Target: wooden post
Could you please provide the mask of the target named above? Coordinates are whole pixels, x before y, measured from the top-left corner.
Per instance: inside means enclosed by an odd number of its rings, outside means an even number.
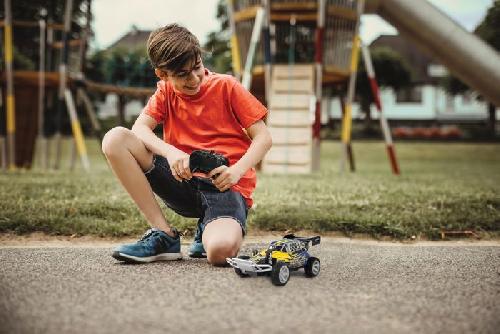
[[[15,109],[14,84],[13,71],[13,55],[12,32],[12,17],[11,0],[4,0],[5,15],[4,38],[4,51],[6,79],[7,83],[6,96],[6,124],[7,136],[8,158],[8,167],[10,171],[15,170],[16,164],[16,157],[15,132],[16,128]]]
[[[71,18],[72,14],[73,0],[66,0],[66,4],[64,22],[64,27],[62,40],[63,40],[62,60],[59,66],[59,90],[56,121],[56,127],[57,127],[55,136],[56,146],[56,158],[54,168],[56,169],[60,168],[62,145],[62,140],[61,136],[63,111],[66,105],[65,98],[65,94],[67,82],[67,68],[69,53],[69,37],[71,26]]]
[[[231,46],[232,60],[233,74],[239,81],[241,77],[241,61],[239,48],[237,36],[236,31],[236,26],[234,18],[234,7],[233,0],[227,0],[227,12],[229,20],[231,33]]]
[[[38,116],[38,142],[36,154],[38,155],[41,168],[48,169],[48,158],[46,154],[47,150],[47,140],[45,134],[45,123],[44,119],[45,105],[45,75],[46,67],[45,69],[46,35],[46,23],[47,10],[43,7],[40,13],[41,17],[39,21],[40,33],[39,40],[40,38],[39,51],[39,76]]]
[[[312,157],[312,171],[318,171],[320,168],[320,149],[321,113],[322,91],[322,76],[323,48],[325,18],[325,0],[319,0],[317,19],[317,23],[315,39],[315,57],[316,79],[316,95],[315,114],[313,128]]]
[[[126,126],[125,113],[126,97],[122,95],[117,95],[117,112],[119,124],[121,126]]]
[[[5,107],[3,103],[3,96],[1,88],[0,91],[0,159],[1,159],[0,163],[2,170],[6,170],[7,168],[7,149],[5,137]]]
[[[270,17],[271,13],[270,6],[270,0],[262,0],[262,5],[265,11],[265,17],[262,30],[263,38],[264,61],[265,83],[265,95],[266,103],[269,108],[270,105],[271,83],[272,59],[271,54],[270,28]]]

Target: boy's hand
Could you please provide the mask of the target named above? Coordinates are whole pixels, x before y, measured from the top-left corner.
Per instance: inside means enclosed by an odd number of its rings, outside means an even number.
[[[215,187],[219,188],[219,191],[223,192],[229,189],[234,185],[237,184],[241,177],[243,176],[244,172],[239,169],[236,164],[230,167],[225,166],[221,166],[214,169],[207,175],[211,178],[217,175],[217,177],[212,181]]]
[[[171,152],[167,158],[170,166],[173,177],[178,181],[181,182],[185,179],[185,180],[189,180],[193,177],[189,167],[189,155],[179,150],[174,151],[176,152]]]

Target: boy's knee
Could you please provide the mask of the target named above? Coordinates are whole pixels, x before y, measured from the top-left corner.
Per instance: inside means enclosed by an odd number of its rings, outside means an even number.
[[[208,262],[214,265],[222,265],[226,264],[226,258],[236,257],[239,250],[239,246],[236,241],[226,240],[220,240],[220,241],[212,243],[206,246],[207,258]]]
[[[129,129],[122,127],[114,127],[105,134],[102,141],[102,152],[107,156],[109,156],[116,152],[116,148],[123,147],[124,140],[129,136],[131,131]]]

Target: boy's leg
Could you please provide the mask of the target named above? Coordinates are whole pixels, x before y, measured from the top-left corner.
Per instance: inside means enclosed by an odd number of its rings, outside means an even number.
[[[110,130],[103,139],[102,145],[102,149],[113,171],[121,183],[144,215],[149,224],[153,227],[165,232],[170,236],[175,237],[175,233],[167,223],[159,205],[155,198],[150,185],[144,173],[152,167],[153,155],[145,146],[141,140],[130,130],[122,127],[117,127]]]
[[[226,258],[236,256],[242,244],[246,226],[247,213],[248,209],[245,200],[241,194],[232,190],[221,192],[205,179],[200,179],[199,183],[202,206],[204,214],[200,223],[200,230],[202,234],[202,242],[207,256],[208,262],[214,265],[226,265]]]
[[[231,257],[235,257],[238,253],[243,241],[242,227],[235,219],[229,218],[219,218],[207,224],[203,232],[202,239],[205,250],[206,250],[208,262],[214,265],[222,265],[226,264],[226,258]]]

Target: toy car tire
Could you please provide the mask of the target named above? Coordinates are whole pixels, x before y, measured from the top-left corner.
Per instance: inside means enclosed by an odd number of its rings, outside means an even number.
[[[318,258],[314,257],[309,257],[309,258],[306,263],[305,268],[305,272],[307,277],[313,277],[317,276],[320,272],[320,261]]]
[[[237,275],[243,278],[250,276],[249,274],[245,273],[242,272],[241,269],[237,268],[234,268],[235,271]]]
[[[281,286],[285,286],[288,281],[290,277],[290,271],[289,267],[287,263],[281,261],[277,261],[273,266],[273,269],[271,275],[272,282],[274,285]]]

